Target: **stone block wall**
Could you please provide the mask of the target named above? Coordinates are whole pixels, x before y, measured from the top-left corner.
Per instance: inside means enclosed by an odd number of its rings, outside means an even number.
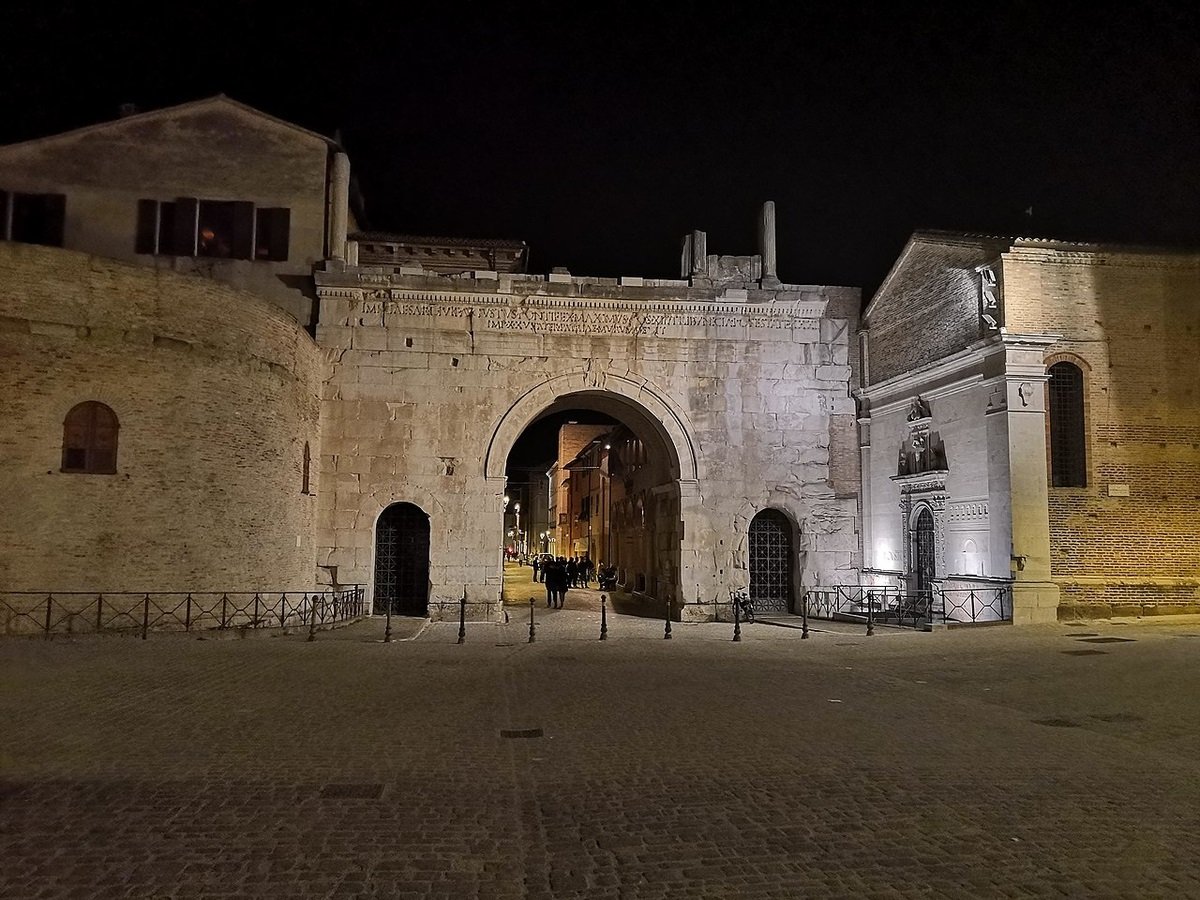
[[[287,315],[259,297],[205,279],[165,273],[64,250],[0,243],[0,392],[4,399],[4,426],[0,431],[0,492],[7,508],[0,520],[0,590],[301,590],[315,584],[315,496],[300,493],[304,443],[309,442],[313,465],[312,492],[316,490],[316,461],[320,459],[319,398],[324,361],[311,338]],[[100,400],[116,413],[120,426],[116,475],[90,475],[61,473],[63,418],[76,403]]]
[[[1050,489],[1051,570],[1063,593],[1062,615],[1103,614],[1158,602],[1188,608],[1200,606],[1200,354],[1200,258],[1193,254],[1090,252],[1018,247],[1004,256],[1004,299],[1008,330],[1062,335],[1046,356],[1047,366],[1063,359],[1084,370],[1087,487]]]

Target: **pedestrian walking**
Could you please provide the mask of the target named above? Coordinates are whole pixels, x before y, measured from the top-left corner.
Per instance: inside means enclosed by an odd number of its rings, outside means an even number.
[[[532,562],[533,580],[535,583],[539,581],[539,568],[541,564],[538,556],[535,556]]]
[[[557,571],[559,567],[557,560],[551,559],[543,562],[542,567],[542,577],[545,585],[547,596],[547,607],[550,608],[556,606],[557,596]]]
[[[545,574],[548,595],[552,606],[559,609],[563,608],[568,587],[567,560],[559,556],[554,562],[550,564]]]

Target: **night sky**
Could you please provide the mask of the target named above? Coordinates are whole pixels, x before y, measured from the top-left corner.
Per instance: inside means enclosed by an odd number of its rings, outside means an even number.
[[[575,274],[678,276],[679,238],[694,227],[709,231],[709,252],[754,253],[756,211],[765,198],[778,203],[780,277],[796,282],[876,286],[915,227],[1127,242],[1200,245],[1200,46],[1197,14],[1178,4],[906,4],[894,6],[782,4],[776,6],[524,3],[481,11],[452,4],[331,4],[287,21],[268,4],[157,5],[149,21],[124,13],[119,4],[20,3],[6,11],[7,37],[0,58],[0,144],[110,119],[123,101],[149,109],[222,93],[325,134],[340,128],[374,228],[412,233],[525,239],[531,246],[534,272],[565,265]]]

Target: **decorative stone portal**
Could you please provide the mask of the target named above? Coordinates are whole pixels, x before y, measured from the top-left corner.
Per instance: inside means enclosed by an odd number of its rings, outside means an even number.
[[[376,529],[373,593],[373,612],[379,616],[389,610],[393,615],[424,616],[428,614],[430,529],[429,519],[419,508],[409,503],[396,503],[386,508],[379,517]]]
[[[796,525],[804,561],[796,582],[839,584],[858,580],[858,463],[850,354],[859,303],[858,290],[746,280],[716,264],[682,280],[608,279],[479,272],[454,277],[389,266],[347,266],[336,261],[314,276],[321,307],[317,338],[329,362],[320,400],[322,432],[318,495],[318,565],[337,569],[340,581],[374,584],[373,526],[381,511],[396,502],[414,503],[429,515],[429,616],[455,618],[464,597],[470,619],[500,616],[506,465],[511,448],[524,429],[549,410],[596,408],[625,423],[661,463],[651,483],[634,482],[618,506],[628,525],[645,517],[645,587],[685,619],[707,619],[727,613],[729,592],[749,584],[746,543],[752,515],[768,507],[780,510]]]

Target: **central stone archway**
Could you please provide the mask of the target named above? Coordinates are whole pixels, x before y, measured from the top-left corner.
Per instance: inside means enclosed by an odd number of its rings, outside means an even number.
[[[684,537],[688,532],[687,519],[693,518],[692,534],[699,533],[692,507],[698,495],[697,486],[705,467],[697,451],[697,442],[685,417],[662,393],[644,381],[638,381],[613,373],[591,370],[578,370],[547,379],[522,393],[495,424],[483,462],[486,477],[501,493],[506,489],[505,466],[513,446],[526,428],[541,418],[567,409],[600,412],[623,424],[646,444],[651,458],[661,461],[661,474],[648,489],[627,498],[626,506],[636,504],[642,529],[641,563],[629,577],[630,588],[659,602],[669,601],[675,610],[685,602],[680,589],[685,579],[694,580],[692,554],[684,554]],[[609,484],[607,517],[611,523],[613,484]],[[618,541],[613,557],[625,555],[625,542]],[[623,561],[607,555],[603,562],[625,565]],[[497,545],[503,544],[503,521],[497,532]]]
[[[483,462],[485,478],[504,478],[507,457],[520,434],[536,419],[569,397],[576,406],[609,413],[613,410],[633,417],[655,435],[670,452],[673,477],[684,483],[694,484],[705,476],[703,462],[697,452],[697,442],[683,412],[677,409],[666,397],[647,382],[636,380],[624,375],[588,369],[580,369],[547,379],[526,391],[506,410],[494,427]]]

